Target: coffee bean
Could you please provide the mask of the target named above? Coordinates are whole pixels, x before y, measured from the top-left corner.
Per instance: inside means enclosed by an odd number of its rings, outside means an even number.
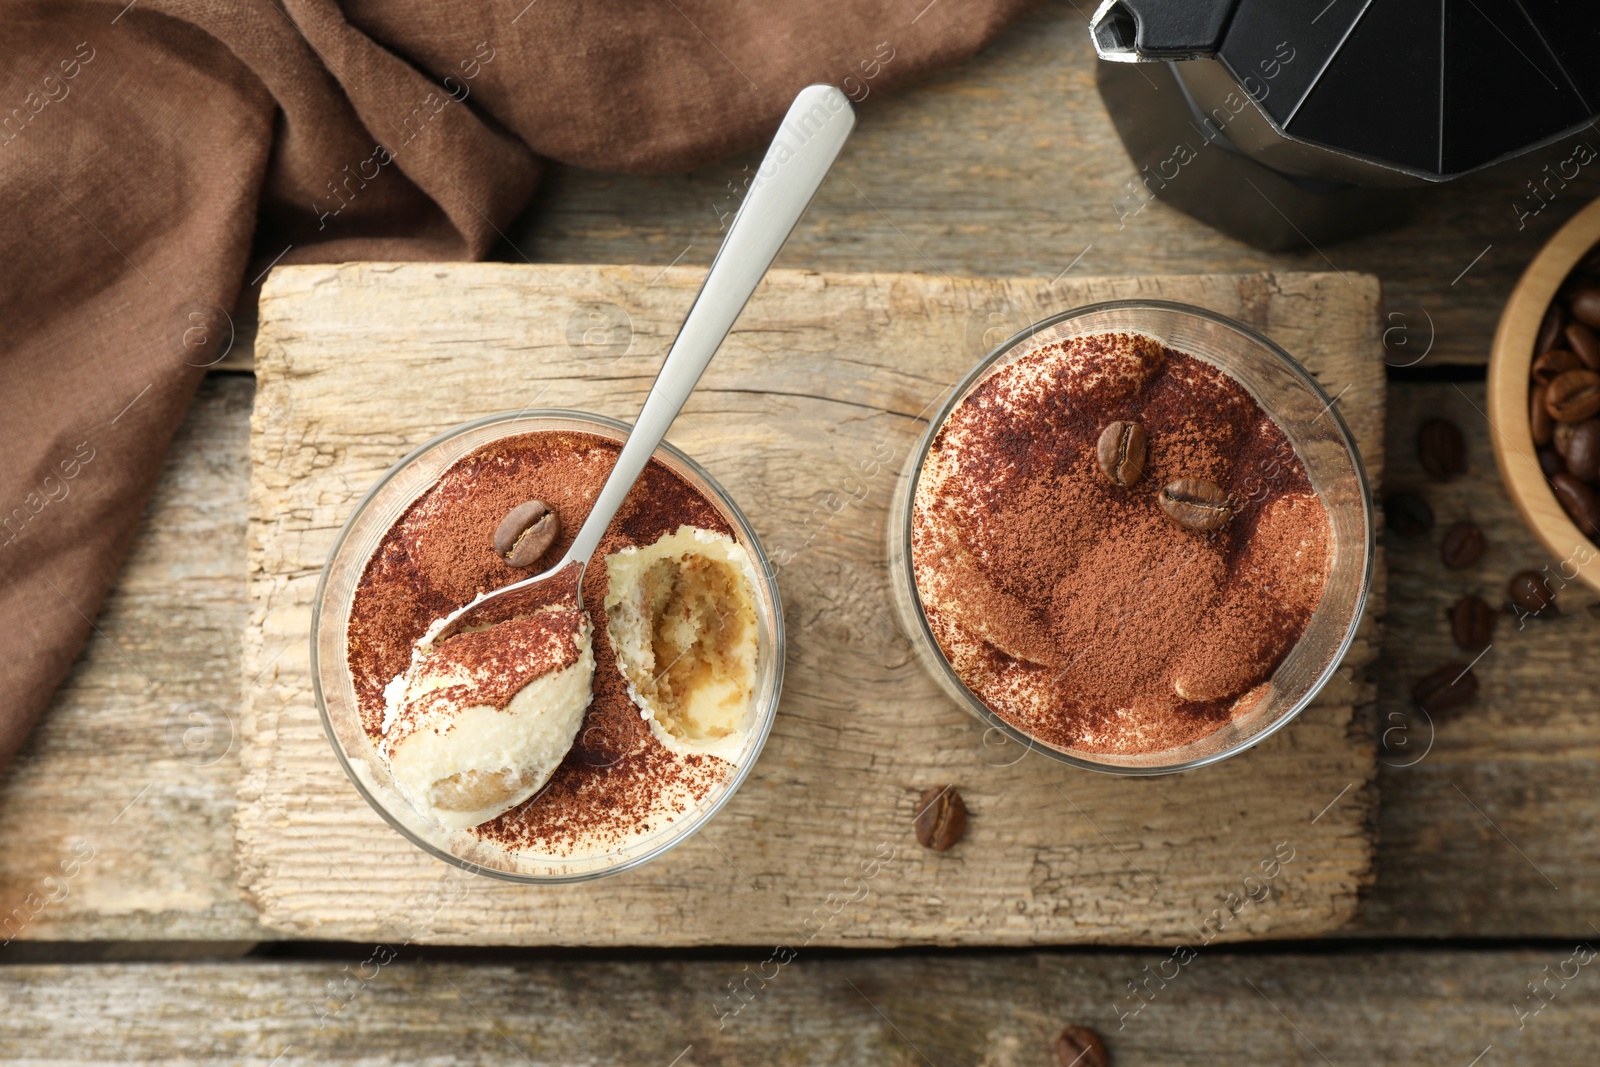
[[[960,840],[966,828],[968,813],[962,797],[953,785],[928,789],[920,798],[914,824],[916,838],[923,847],[938,851],[948,850]]]
[[[1097,451],[1099,465],[1103,474],[1116,485],[1129,486],[1138,481],[1144,470],[1147,448],[1147,435],[1142,425],[1136,422],[1114,421],[1106,426],[1099,438]]]
[[[1600,420],[1589,419],[1575,426],[1563,454],[1568,472],[1580,480],[1593,483],[1600,474]]]
[[[1169,519],[1188,528],[1199,531],[1211,531],[1219,528],[1227,522],[1231,515],[1231,509],[1225,492],[1214,483],[1204,479],[1180,478],[1170,483],[1162,489],[1158,497],[1158,504]]]
[[[1600,328],[1600,286],[1588,282],[1571,293],[1568,300],[1568,309],[1575,318],[1593,328]]]
[[[1551,476],[1550,482],[1557,499],[1580,530],[1590,537],[1600,533],[1600,498],[1592,488],[1564,471]]]
[[[1434,523],[1434,515],[1428,503],[1420,497],[1410,493],[1397,492],[1388,495],[1384,506],[1386,525],[1403,537],[1420,538],[1430,533]]]
[[[1581,323],[1572,323],[1566,327],[1565,336],[1568,346],[1579,358],[1589,370],[1600,370],[1600,339],[1591,328]]]
[[[1421,425],[1418,436],[1418,454],[1423,467],[1433,477],[1440,480],[1448,480],[1466,471],[1466,446],[1461,432],[1455,424],[1443,419],[1430,419]]]
[[[1545,404],[1547,384],[1536,382],[1530,387],[1530,425],[1535,445],[1544,445],[1550,442],[1555,423]]]
[[[1552,431],[1551,445],[1564,458],[1569,447],[1576,428],[1575,424],[1563,423],[1556,423]]]
[[[1512,604],[1527,612],[1539,613],[1555,606],[1554,594],[1545,576],[1537,571],[1525,570],[1519,572],[1510,579],[1507,588],[1507,594]]]
[[[1545,398],[1546,408],[1557,421],[1567,423],[1580,422],[1600,412],[1600,373],[1583,368],[1565,371],[1548,382]]]
[[[1433,716],[1459,707],[1469,702],[1477,695],[1479,686],[1475,675],[1469,666],[1461,663],[1447,663],[1421,679],[1413,686],[1412,695],[1414,703]]]
[[[495,550],[511,566],[521,568],[530,567],[548,551],[560,534],[559,517],[541,501],[531,500],[511,509],[497,527],[493,540]]]
[[[1535,349],[1535,357],[1555,347],[1562,339],[1567,317],[1560,303],[1552,303],[1542,321]]]
[[[1454,524],[1446,531],[1441,546],[1441,557],[1444,565],[1452,569],[1462,569],[1472,566],[1482,557],[1486,548],[1486,541],[1480,528],[1470,521],[1462,521]]]
[[[1558,451],[1550,446],[1538,449],[1537,455],[1540,467],[1547,478],[1555,474],[1566,470],[1566,461]]]
[[[1467,651],[1478,651],[1490,645],[1499,613],[1479,596],[1469,595],[1461,598],[1447,612],[1450,622],[1452,636],[1457,645]]]
[[[1557,348],[1547,351],[1535,359],[1529,371],[1536,382],[1547,383],[1567,371],[1577,369],[1589,369],[1576,352],[1565,348]]]
[[[1108,1067],[1109,1056],[1102,1038],[1092,1029],[1076,1026],[1064,1028],[1055,1040],[1054,1049],[1058,1067]]]

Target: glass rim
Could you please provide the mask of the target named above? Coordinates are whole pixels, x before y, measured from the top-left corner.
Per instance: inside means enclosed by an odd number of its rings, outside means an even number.
[[[971,711],[1014,741],[1055,760],[1082,769],[1125,777],[1149,777],[1177,773],[1209,766],[1251,749],[1293,721],[1319,694],[1336,673],[1355,638],[1369,599],[1376,555],[1375,504],[1367,471],[1355,439],[1334,401],[1304,365],[1268,337],[1237,320],[1205,308],[1176,301],[1136,298],[1096,302],[1063,311],[1034,322],[998,345],[951,387],[951,393],[930,418],[906,470],[901,522],[896,535],[902,550],[900,561],[918,627],[926,646],[932,650],[945,678],[956,686]],[[932,441],[955,408],[997,363],[1017,347],[1040,332],[1070,320],[1102,312],[1148,309],[1198,317],[1236,332],[1277,357],[1296,379],[1326,405],[1357,477],[1365,521],[1363,569],[1354,608],[1342,638],[1312,686],[1289,709],[1255,735],[1242,742],[1204,756],[1162,764],[1128,766],[1095,761],[1037,740],[1001,717],[969,688],[949,661],[928,624],[910,552],[915,494]]]
[[[618,419],[596,413],[562,408],[528,408],[496,413],[458,424],[427,439],[392,464],[363,494],[340,529],[321,570],[313,600],[310,627],[310,669],[313,692],[323,729],[346,777],[371,808],[408,842],[435,858],[467,872],[521,885],[558,885],[590,881],[632,870],[671,851],[714,817],[743,785],[767,743],[780,701],[786,656],[784,617],[778,586],[768,557],[747,516],[717,479],[680,448],[663,439],[656,452],[664,452],[709,486],[752,551],[753,563],[772,603],[773,697],[768,707],[760,710],[747,757],[735,766],[720,795],[708,806],[695,805],[685,811],[697,813],[691,820],[671,826],[679,832],[636,856],[600,869],[561,874],[527,874],[490,867],[462,858],[422,839],[389,812],[388,807],[371,792],[355,770],[331,720],[323,689],[317,645],[329,575],[357,522],[379,492],[410,465],[431,450],[471,431],[524,419],[559,419],[592,424],[627,436],[634,427]]]

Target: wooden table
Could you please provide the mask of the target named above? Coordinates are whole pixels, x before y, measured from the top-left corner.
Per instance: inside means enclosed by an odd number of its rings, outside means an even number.
[[[1422,489],[1443,523],[1469,515],[1486,529],[1491,551],[1468,572],[1444,571],[1432,542],[1386,537],[1391,579],[1375,732],[1400,729],[1411,745],[1384,757],[1376,876],[1360,920],[1335,942],[1207,952],[1137,1000],[1128,986],[1157,971],[1170,952],[820,953],[799,957],[719,1030],[718,997],[767,959],[769,946],[699,955],[452,950],[323,943],[271,943],[237,886],[232,857],[240,635],[246,616],[246,446],[253,387],[244,346],[204,383],[94,636],[0,791],[0,901],[10,913],[0,1055],[39,1062],[368,1062],[394,1055],[510,1062],[1046,1062],[1048,1037],[1070,1022],[1105,1032],[1118,1063],[1406,1062],[1447,1064],[1586,1061],[1600,1017],[1589,966],[1562,985],[1576,941],[1600,939],[1597,686],[1600,627],[1577,590],[1562,599],[1562,617],[1519,631],[1507,620],[1476,670],[1484,685],[1478,702],[1428,729],[1407,710],[1411,680],[1454,657],[1442,610],[1465,591],[1495,597],[1512,571],[1547,561],[1501,491],[1490,457],[1480,371],[1501,300],[1536,246],[1600,188],[1585,175],[1518,232],[1513,206],[1528,176],[1511,171],[1439,191],[1403,230],[1288,256],[1256,253],[1156,203],[1119,229],[1112,203],[1133,173],[1097,99],[1082,15],[1070,7],[1039,10],[975,60],[899,98],[868,101],[856,138],[780,261],[780,266],[1012,276],[1329,269],[1379,274],[1393,323],[1386,483]],[[498,257],[513,261],[708,263],[720,237],[718,218],[752,154],[688,175],[644,179],[557,170]],[[1469,474],[1445,486],[1427,481],[1413,456],[1416,423],[1438,412],[1459,422],[1471,445]]]

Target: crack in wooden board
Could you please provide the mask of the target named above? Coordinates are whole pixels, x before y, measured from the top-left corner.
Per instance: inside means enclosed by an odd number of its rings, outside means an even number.
[[[647,867],[583,886],[527,888],[464,875],[424,855],[388,828],[345,780],[324,737],[311,695],[307,650],[311,595],[334,537],[362,492],[406,451],[450,426],[521,402],[632,418],[704,273],[700,268],[349,264],[276,270],[262,295],[251,450],[249,573],[252,616],[244,638],[243,768],[235,830],[241,885],[269,927],[298,935],[357,940],[396,936],[446,943],[910,945],[914,944],[1167,943],[1188,938],[1284,842],[1296,852],[1264,902],[1227,919],[1223,939],[1311,937],[1347,924],[1372,878],[1374,783],[1369,676],[1385,594],[1381,564],[1370,611],[1338,677],[1298,721],[1246,755],[1200,772],[1154,780],[1121,780],[992,750],[975,722],[938,693],[890,622],[883,544],[888,497],[930,405],[991,345],[1046,314],[1098,300],[1138,296],[1189,301],[1243,319],[1293,351],[1340,401],[1376,483],[1381,469],[1384,388],[1376,278],[1331,274],[989,280],[916,275],[771,272],[676,424],[670,439],[701,460],[747,510],[770,552],[788,558],[781,580],[789,632],[786,691],[771,738],[749,782],[704,831]],[[923,787],[954,781],[973,810],[968,838],[947,855],[923,852],[910,834],[914,802]],[[846,880],[883,849],[893,853],[868,882]],[[617,333],[582,334],[627,323],[627,345]]]

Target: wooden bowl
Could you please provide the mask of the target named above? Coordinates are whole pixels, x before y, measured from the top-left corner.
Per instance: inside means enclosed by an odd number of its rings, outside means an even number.
[[[1544,316],[1567,275],[1600,240],[1600,200],[1594,201],[1572,218],[1542,249],[1524,272],[1505,306],[1493,340],[1487,378],[1488,415],[1497,463],[1507,489],[1523,518],[1547,549],[1565,564],[1561,573],[1569,578],[1575,569],[1586,584],[1600,593],[1600,548],[1580,531],[1561,506],[1540,467],[1531,435],[1529,399],[1529,374],[1537,337]]]

